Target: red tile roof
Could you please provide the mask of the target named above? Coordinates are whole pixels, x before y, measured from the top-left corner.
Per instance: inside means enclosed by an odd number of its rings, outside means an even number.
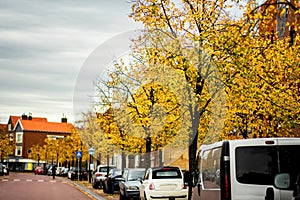
[[[14,127],[20,118],[21,119],[23,118],[20,116],[10,116],[11,121],[12,123],[12,127]],[[30,120],[35,121],[47,122],[47,118],[36,117],[32,117],[33,118]]]
[[[0,124],[0,130],[7,130],[7,124]]]
[[[74,128],[73,124],[69,123],[64,123],[50,122],[42,120],[24,120],[20,119],[19,121],[21,124],[24,132],[25,131],[34,131],[43,132],[62,133],[71,133],[72,129],[74,129]]]

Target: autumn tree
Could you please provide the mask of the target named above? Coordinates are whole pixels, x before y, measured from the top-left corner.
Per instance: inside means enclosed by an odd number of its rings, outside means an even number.
[[[102,127],[100,123],[99,125],[97,113],[87,112],[82,115],[82,120],[77,124],[81,124],[80,125],[77,130],[81,140],[82,140],[83,144],[87,149],[92,148],[94,149],[94,155],[100,163],[104,160],[107,155],[108,155],[109,151],[113,151],[110,143],[106,136]]]
[[[99,115],[100,126],[104,129],[111,141],[121,149],[121,151],[126,151],[130,153],[145,153],[146,159],[146,167],[150,167],[150,155],[152,151],[157,151],[162,149],[167,145],[171,143],[176,143],[178,148],[178,143],[184,141],[188,142],[188,139],[181,136],[187,134],[178,134],[179,130],[184,123],[186,115],[181,107],[182,106],[185,93],[184,91],[185,85],[180,85],[179,78],[172,81],[167,81],[172,72],[163,74],[165,76],[156,77],[162,68],[155,66],[155,63],[143,63],[143,58],[136,54],[132,54],[129,63],[119,62],[115,61],[113,70],[109,71],[109,79],[105,80],[101,79],[97,85],[100,99],[99,103],[100,107],[104,107],[108,108],[103,114]],[[153,65],[150,71],[146,65]]]
[[[204,141],[211,142],[226,138],[279,136],[285,134],[300,121],[297,114],[299,108],[298,81],[294,78],[299,75],[299,46],[290,46],[290,38],[279,39],[276,35],[264,30],[272,18],[272,12],[268,9],[262,11],[256,8],[254,2],[250,1],[244,6],[239,1],[231,2],[220,0],[184,0],[180,3],[175,3],[168,0],[138,0],[133,2],[131,17],[135,20],[143,23],[146,30],[144,35],[136,41],[137,52],[144,52],[145,63],[151,63],[153,59],[160,63],[170,66],[184,76],[196,95],[198,104],[194,112],[190,112],[193,121],[192,128],[196,133],[196,137],[190,137],[191,141],[189,149],[189,169],[192,173],[196,167],[196,159],[197,141],[199,134],[199,128],[215,121],[212,117],[216,114],[220,116],[219,124],[223,126],[222,121],[225,117],[222,107],[212,110],[213,97],[225,95],[221,91],[223,87],[216,80],[220,80],[225,86],[227,104],[225,108],[227,112],[224,129],[220,128],[212,131],[216,134],[205,134]],[[202,57],[207,54],[209,59],[199,59],[192,63],[184,51],[189,47],[196,48],[195,55]],[[233,5],[243,10],[245,14],[238,18],[231,18],[228,10]],[[172,40],[181,45],[175,50],[169,46],[161,45],[167,40]],[[214,78],[216,85],[211,86],[218,88],[213,92],[207,93],[210,89],[208,77]],[[139,45],[145,43],[144,37],[153,42],[152,48],[147,47],[148,51],[143,51],[146,45]],[[165,33],[164,37],[150,37],[155,29]],[[208,120],[203,124],[197,123],[203,118]],[[207,70],[212,66],[216,66],[216,70]],[[210,74],[215,71],[215,76],[205,76]],[[298,36],[293,40],[297,45]],[[211,58],[213,62],[205,66]],[[200,73],[205,68],[207,73]],[[208,126],[208,133],[212,126]]]
[[[0,162],[4,162],[2,161],[7,158],[12,152],[12,147],[13,147],[11,142],[10,141],[9,135],[7,130],[5,129],[0,129]]]

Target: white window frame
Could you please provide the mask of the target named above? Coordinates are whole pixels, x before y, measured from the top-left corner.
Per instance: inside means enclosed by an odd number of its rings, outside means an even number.
[[[22,156],[22,146],[17,146],[15,152],[15,156]],[[20,151],[19,155],[18,152],[18,151]]]
[[[17,132],[16,135],[16,143],[22,143],[23,141],[23,133],[21,132]]]

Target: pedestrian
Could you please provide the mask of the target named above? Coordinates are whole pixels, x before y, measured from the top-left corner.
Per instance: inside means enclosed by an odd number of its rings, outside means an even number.
[[[53,179],[55,179],[56,171],[56,165],[53,165],[52,168],[52,173]]]

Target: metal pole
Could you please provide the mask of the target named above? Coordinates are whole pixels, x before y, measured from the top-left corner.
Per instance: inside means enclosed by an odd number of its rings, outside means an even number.
[[[77,161],[78,165],[77,173],[78,177],[78,182],[79,180],[79,157],[78,159],[78,163]]]
[[[92,176],[90,165],[91,167],[92,161],[92,156],[90,153],[89,157],[90,155],[89,160],[89,164],[88,169],[89,167],[89,183],[91,183],[91,174]]]

